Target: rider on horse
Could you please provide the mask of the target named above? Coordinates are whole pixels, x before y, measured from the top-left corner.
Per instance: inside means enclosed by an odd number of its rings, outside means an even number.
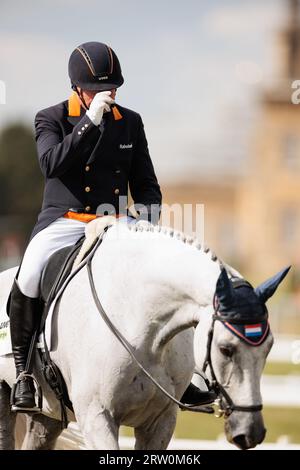
[[[86,224],[98,216],[112,214],[118,217],[127,215],[126,204],[129,184],[138,217],[156,223],[160,217],[161,193],[149,153],[142,120],[138,113],[115,104],[116,89],[124,83],[119,61],[113,50],[107,45],[97,42],[88,42],[77,47],[71,55],[69,62],[69,74],[74,92],[69,101],[65,101],[38,112],[34,121],[39,162],[45,181],[45,188],[42,208],[12,286],[8,308],[10,320],[12,347],[15,362],[17,381],[15,389],[13,411],[35,411],[35,391],[32,378],[25,375],[30,344],[32,336],[39,323],[41,314],[40,287],[41,273],[50,256],[60,248],[75,244],[78,239],[83,236]],[[200,403],[209,401],[209,393],[202,392],[191,384],[182,398],[187,403]]]

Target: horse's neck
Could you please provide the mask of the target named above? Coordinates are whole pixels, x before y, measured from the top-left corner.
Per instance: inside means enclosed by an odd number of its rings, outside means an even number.
[[[207,253],[193,245],[189,245],[164,235],[156,238],[147,237],[147,234],[140,233],[135,236],[134,245],[129,235],[128,240],[121,241],[117,251],[112,245],[104,244],[103,250],[103,256],[112,263],[114,259],[118,260],[115,264],[118,268],[118,272],[112,273],[113,279],[107,280],[111,285],[120,286],[118,303],[126,298],[128,309],[123,316],[123,326],[131,334],[144,340],[146,335],[155,350],[160,349],[179,332],[198,323],[201,308],[212,303],[216,282],[220,272],[220,266],[218,261],[213,261],[211,253]],[[108,310],[112,299],[107,298]],[[120,305],[115,318],[120,315]],[[109,297],[110,288],[106,292]],[[117,310],[115,303],[113,310]],[[132,293],[128,298],[128,292]]]
[[[157,335],[153,344],[153,348],[157,351],[162,350],[165,345],[175,336],[182,331],[197,325],[205,311],[206,307],[212,306],[216,283],[220,272],[220,266],[218,262],[214,262],[208,254],[199,251],[190,256],[188,251],[184,256],[183,262],[181,264],[178,258],[178,264],[182,266],[177,273],[176,280],[173,285],[174,291],[181,292],[181,300],[178,304],[178,308],[170,312],[169,318],[165,321]],[[186,269],[181,269],[184,265]],[[172,276],[173,281],[175,276]]]

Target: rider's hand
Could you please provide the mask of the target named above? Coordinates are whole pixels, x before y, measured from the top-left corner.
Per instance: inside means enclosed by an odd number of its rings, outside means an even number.
[[[104,111],[110,112],[110,107],[115,101],[109,96],[111,95],[111,91],[103,91],[105,92],[100,92],[95,95],[86,114],[90,119],[93,123],[95,125],[99,125],[102,119]]]

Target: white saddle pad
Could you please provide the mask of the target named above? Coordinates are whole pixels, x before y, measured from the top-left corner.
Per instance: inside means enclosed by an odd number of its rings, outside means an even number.
[[[8,315],[7,317],[6,309],[6,305],[7,299],[6,299],[0,310],[0,356],[5,356],[11,354],[12,354],[11,338],[10,333],[10,321]]]
[[[6,310],[6,301],[2,306],[0,312],[0,357],[6,356],[12,354],[12,348],[10,330],[10,321],[7,315]],[[50,308],[45,327],[47,345],[49,350],[51,350],[52,344],[51,335],[52,337],[52,320],[55,309],[57,302],[53,302]],[[38,343],[42,348],[44,343],[42,335],[41,336]]]

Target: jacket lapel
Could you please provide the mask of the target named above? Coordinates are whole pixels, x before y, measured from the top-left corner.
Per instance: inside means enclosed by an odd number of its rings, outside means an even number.
[[[97,155],[102,148],[107,144],[112,144],[112,148],[117,142],[117,137],[124,120],[123,118],[116,120],[114,114],[110,112],[106,114],[100,125],[100,135],[96,145],[87,163],[88,164],[94,161]]]
[[[117,135],[120,129],[123,125],[124,118],[118,110],[117,113],[110,112],[104,115],[104,118],[99,126],[100,132],[99,138],[96,145],[89,158],[86,164],[88,164],[94,161],[99,151],[108,141],[112,143],[113,146],[117,141]],[[80,116],[73,116],[69,115],[68,101],[65,102],[66,108],[67,120],[71,125],[73,127],[81,120],[84,115],[86,111],[82,106],[80,109]]]
[[[100,135],[96,145],[89,158],[87,162],[87,164],[88,164],[92,163],[95,159],[99,151],[104,144],[107,135],[111,126],[111,122],[110,116],[106,115],[99,125]]]

